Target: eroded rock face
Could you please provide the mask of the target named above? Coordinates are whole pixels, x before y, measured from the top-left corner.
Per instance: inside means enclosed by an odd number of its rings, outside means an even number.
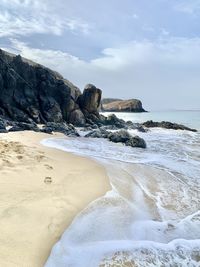
[[[111,112],[145,112],[145,111],[142,106],[142,102],[140,100],[136,99],[125,100],[113,99],[104,99],[103,98],[101,107],[102,111]]]
[[[76,126],[84,126],[86,122],[86,121],[85,117],[83,113],[80,109],[75,109],[77,110],[73,110],[70,114],[69,119],[69,123],[71,123]]]
[[[94,113],[98,112],[99,106],[100,108],[101,98],[102,93],[101,89],[96,88],[95,86],[91,84],[87,84],[84,89],[83,94],[80,96],[79,101],[82,110],[90,113]]]
[[[101,90],[92,85],[87,85],[82,96],[79,89],[70,82],[62,77],[60,74],[45,67],[23,58],[20,56],[16,56],[1,50],[0,51],[0,116],[8,118],[14,121],[30,123],[34,122],[38,123],[57,122],[55,123],[67,122],[80,126],[85,124],[86,118],[90,117],[98,118],[99,115],[98,110],[101,99]]]
[[[0,133],[7,133],[6,126],[4,122],[0,120]]]

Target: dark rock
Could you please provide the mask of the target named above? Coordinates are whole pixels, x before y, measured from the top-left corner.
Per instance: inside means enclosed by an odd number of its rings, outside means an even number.
[[[73,125],[64,123],[60,123],[48,122],[41,130],[41,132],[49,133],[56,132],[60,132],[68,136],[79,136],[78,132],[77,131]]]
[[[138,136],[135,136],[131,138],[125,143],[127,146],[135,147],[146,148],[146,143],[144,139]]]
[[[121,131],[114,132],[109,134],[108,137],[109,140],[116,143],[123,143],[128,146],[144,148],[146,148],[146,144],[144,140],[138,136],[133,136],[129,134],[126,130],[119,130]]]
[[[36,124],[32,123],[32,124],[20,122],[15,122],[14,124],[13,122],[13,126],[9,129],[9,132],[20,131],[31,131],[40,132],[40,130]]]
[[[69,122],[76,126],[84,126],[86,122],[85,116],[84,115],[81,110],[77,109],[77,110],[72,111],[69,117]]]
[[[81,109],[90,113],[94,113],[98,112],[99,107],[100,107],[102,91],[94,86],[95,85],[89,84],[85,86],[83,93],[79,98]]]
[[[142,103],[140,100],[136,99],[125,100],[115,99],[103,99],[102,102],[101,107],[102,111],[109,112],[147,112],[143,109],[142,105]]]
[[[109,134],[109,140],[116,143],[122,142],[120,143],[126,143],[132,136],[128,133],[129,132],[125,130],[121,130],[119,131],[113,132]]]
[[[98,111],[101,100],[101,90],[92,85],[87,85],[84,90],[83,94],[81,94],[80,90],[70,82],[64,78],[58,73],[24,58],[0,50],[0,115],[8,118],[13,121],[24,122],[30,124],[34,122],[44,124],[48,122],[63,123],[63,122],[75,124],[73,125],[83,126],[88,118],[92,123],[98,121],[100,116]]]
[[[148,128],[159,127],[167,129],[180,130],[185,130],[194,132],[198,132],[196,131],[198,130],[190,128],[180,124],[168,122],[169,121],[155,122],[151,120],[148,121],[144,122],[142,125]]]
[[[108,138],[108,137],[111,132],[107,131],[103,129],[98,129],[94,130],[85,135],[85,137],[98,138]]]
[[[126,145],[127,146],[135,147],[146,148],[146,144],[144,140],[141,138],[137,136],[133,136],[128,133],[128,131],[124,130],[117,131],[115,132],[111,132],[101,128],[93,131],[92,131],[85,135],[85,137],[98,138],[104,138],[109,139],[109,141],[116,143],[122,143]]]
[[[138,123],[134,123],[131,121],[127,121],[127,122],[122,119],[120,119],[114,114],[112,114],[106,117],[103,116],[103,120],[101,120],[101,121],[103,125],[101,128],[103,128],[107,130],[111,130],[126,129],[138,130],[140,132],[145,132],[147,131],[142,125]]]
[[[121,119],[119,119],[116,115],[112,114],[113,115],[110,115],[105,119],[104,124],[108,126],[109,125],[114,126],[118,129],[124,128],[127,129],[128,127],[125,121]]]
[[[4,121],[0,120],[0,133],[7,133],[8,131],[6,129],[6,125]]]

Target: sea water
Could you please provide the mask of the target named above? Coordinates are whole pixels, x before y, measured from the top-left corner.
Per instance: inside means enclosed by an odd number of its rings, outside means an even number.
[[[60,240],[53,248],[45,267],[104,267],[125,266],[132,267],[139,266],[144,267],[157,266],[168,267],[200,266],[200,131],[196,133],[187,131],[160,129],[162,128],[153,128],[146,133],[141,133],[134,130],[129,131],[133,135],[137,134],[147,141],[147,149],[127,147],[121,144],[112,143],[104,139],[81,138],[55,138],[47,139],[41,142],[45,145],[93,158],[105,166],[112,188],[106,195],[92,202],[75,218],[70,226],[63,234]],[[148,119],[156,121],[167,120],[183,124],[200,130],[200,112],[196,111],[177,111],[175,112],[156,112],[136,114],[132,113],[116,113],[118,117],[135,122],[142,122]]]

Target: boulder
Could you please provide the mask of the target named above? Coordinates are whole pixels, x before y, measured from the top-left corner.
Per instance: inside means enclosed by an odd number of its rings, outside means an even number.
[[[168,122],[169,121],[155,122],[151,120],[144,122],[142,125],[148,128],[159,127],[167,129],[180,130],[185,130],[194,132],[198,132],[196,131],[198,130],[190,128],[186,126],[180,124]]]
[[[0,50],[0,115],[8,118],[14,121],[29,123],[30,124],[34,122],[44,124],[48,122],[63,123],[63,122],[75,124],[73,125],[83,126],[87,119],[95,120],[99,120],[99,113],[98,111],[101,100],[101,90],[90,84],[85,87],[83,94],[81,92],[77,87],[67,80],[63,78],[60,74],[41,65],[24,58],[19,55],[17,56],[7,52]]]
[[[72,111],[69,117],[69,122],[76,126],[84,126],[86,122],[85,116],[84,115],[81,110],[77,109],[73,111]]]
[[[105,125],[109,125],[114,126],[119,129],[124,128],[128,129],[127,128],[129,127],[125,124],[127,123],[123,120],[118,118],[115,114],[112,114],[108,116],[104,122]]]
[[[79,96],[79,104],[82,110],[86,117],[88,117],[89,114],[94,114],[98,119],[99,117],[99,107],[100,107],[102,91],[91,84],[87,84],[84,89],[83,94]]]
[[[101,128],[94,130],[85,135],[85,137],[98,138],[108,138],[108,137],[111,132],[107,131],[103,129],[99,129]]]
[[[146,148],[146,143],[143,139],[138,136],[133,136],[128,133],[128,131],[124,130],[119,130],[121,131],[114,132],[109,134],[108,137],[109,140],[116,143],[123,143],[128,146],[135,147]]]
[[[112,114],[106,117],[102,120],[101,121],[104,126],[101,126],[105,129],[110,130],[127,129],[131,129],[138,130],[140,132],[145,132],[147,131],[142,125],[138,123],[134,123],[131,121],[124,121],[123,119],[119,119],[115,114]]]
[[[129,132],[125,130],[121,130],[113,132],[105,130],[100,128],[92,131],[85,135],[85,137],[96,138],[105,138],[112,142],[117,143],[122,143],[126,145],[127,146],[135,147],[146,148],[146,144],[144,140],[138,136],[133,136],[128,133]]]

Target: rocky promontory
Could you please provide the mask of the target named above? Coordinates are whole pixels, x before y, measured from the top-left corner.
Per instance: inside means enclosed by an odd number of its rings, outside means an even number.
[[[79,88],[63,77],[58,73],[50,69],[20,56],[9,53],[0,49],[0,132],[5,133],[9,131],[17,131],[32,130],[38,132],[52,133],[53,132],[61,132],[69,136],[80,136],[75,126],[80,126],[87,130],[98,129],[102,127],[108,127],[118,129],[133,127],[138,127],[131,122],[127,125],[125,121],[119,119],[114,115],[107,118],[99,113],[101,102],[102,91],[91,84],[87,84],[82,93]],[[111,141],[124,143],[127,145],[145,147],[145,143],[138,137],[132,138],[125,132],[119,136],[116,133]],[[38,124],[43,124],[42,128],[38,128]],[[116,134],[118,137],[116,140]]]
[[[133,129],[139,132],[147,132],[150,127],[163,127],[168,129],[195,130],[184,126],[168,122],[159,123],[150,121],[142,124],[122,120],[113,114],[106,117],[99,113],[100,109],[104,111],[121,112],[146,112],[143,108],[140,100],[133,99],[129,100],[111,99],[104,99],[101,102],[102,90],[91,84],[87,84],[82,93],[80,89],[64,78],[58,73],[41,65],[24,58],[19,55],[14,55],[0,49],[0,133],[4,133],[12,131],[19,131],[30,130],[38,132],[43,132],[51,134],[53,132],[61,132],[66,135],[71,136],[80,136],[80,130],[75,127],[81,127],[81,131],[87,132],[86,137],[105,138],[113,142],[119,142],[129,146],[145,148],[146,144],[142,138],[130,135],[128,130]],[[42,123],[42,126],[37,126]]]
[[[64,78],[58,73],[43,66],[21,57],[20,55],[16,56],[0,49],[0,115],[11,120],[29,123],[42,123],[53,122],[58,123],[65,122],[80,126],[85,124],[88,119],[98,120],[99,116],[98,109],[100,105],[101,97],[101,90],[90,84],[86,86],[82,95],[80,89]]]
[[[137,99],[133,99],[125,100],[109,98],[106,98],[102,100],[101,106],[101,110],[105,112],[146,112],[143,107],[141,101]]]

